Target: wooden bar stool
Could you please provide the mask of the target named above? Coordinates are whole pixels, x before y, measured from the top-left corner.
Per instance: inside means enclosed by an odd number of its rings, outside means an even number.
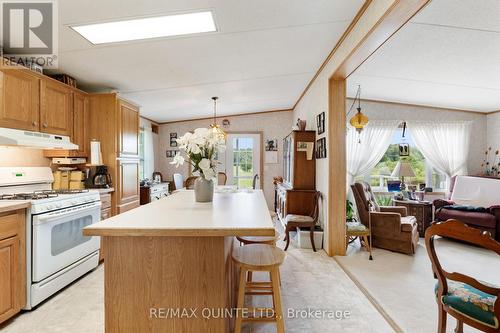
[[[275,236],[236,236],[237,239],[240,243],[240,245],[261,244],[264,244],[271,245],[275,246],[277,241],[280,237],[280,236],[275,230]],[[253,278],[253,274],[252,271],[249,271],[247,281],[251,282]],[[281,278],[280,280],[280,286],[281,284]]]
[[[285,252],[273,245],[261,244],[251,244],[244,246],[235,248],[232,253],[232,259],[240,267],[239,277],[237,307],[238,311],[235,323],[235,333],[241,333],[242,326],[243,322],[277,322],[277,333],[284,333],[284,323],[279,280],[279,266],[284,262],[285,256]],[[246,295],[268,295],[272,296],[273,302],[273,308],[244,308],[249,317],[243,318],[244,300]],[[246,281],[247,272],[254,272],[257,271],[270,272],[270,282],[260,282]],[[259,314],[274,314],[271,316],[256,316]]]

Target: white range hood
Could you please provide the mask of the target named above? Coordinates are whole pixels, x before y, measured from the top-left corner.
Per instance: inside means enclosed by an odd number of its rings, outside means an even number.
[[[56,135],[44,133],[4,128],[0,128],[0,146],[18,146],[43,149],[61,149],[74,150],[78,149],[78,145],[71,143],[68,136]]]

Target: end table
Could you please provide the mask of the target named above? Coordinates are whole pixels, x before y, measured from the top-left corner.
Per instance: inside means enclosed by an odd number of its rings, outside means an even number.
[[[394,206],[401,206],[406,207],[409,216],[414,216],[417,220],[418,226],[418,230],[420,237],[425,237],[425,230],[430,226],[433,219],[433,206],[431,202],[425,201],[403,200],[397,200],[393,199]]]

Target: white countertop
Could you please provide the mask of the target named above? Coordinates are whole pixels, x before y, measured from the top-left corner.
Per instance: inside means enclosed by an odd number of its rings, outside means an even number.
[[[262,190],[241,191],[234,193],[214,193],[214,201],[210,203],[196,203],[193,190],[180,190],[165,198],[118,215],[84,228],[84,235],[109,236],[183,236],[187,237],[220,236],[274,236],[274,227]]]

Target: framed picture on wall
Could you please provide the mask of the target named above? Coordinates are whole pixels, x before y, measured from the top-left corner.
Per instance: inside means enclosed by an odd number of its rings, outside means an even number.
[[[176,142],[177,137],[177,133],[170,133],[170,147],[177,147],[177,140]]]
[[[322,112],[316,116],[317,128],[317,133],[319,134],[323,134],[325,131],[325,112]]]
[[[265,147],[265,151],[277,151],[278,149],[278,140],[276,139],[266,139]]]
[[[177,150],[166,150],[166,156],[167,158],[171,158],[175,157],[175,156],[177,152]]]
[[[321,138],[316,141],[316,158],[319,159],[325,158],[327,157],[326,142],[326,138]]]
[[[410,147],[408,143],[402,143],[400,144],[399,145],[399,156],[409,156],[410,154]]]

